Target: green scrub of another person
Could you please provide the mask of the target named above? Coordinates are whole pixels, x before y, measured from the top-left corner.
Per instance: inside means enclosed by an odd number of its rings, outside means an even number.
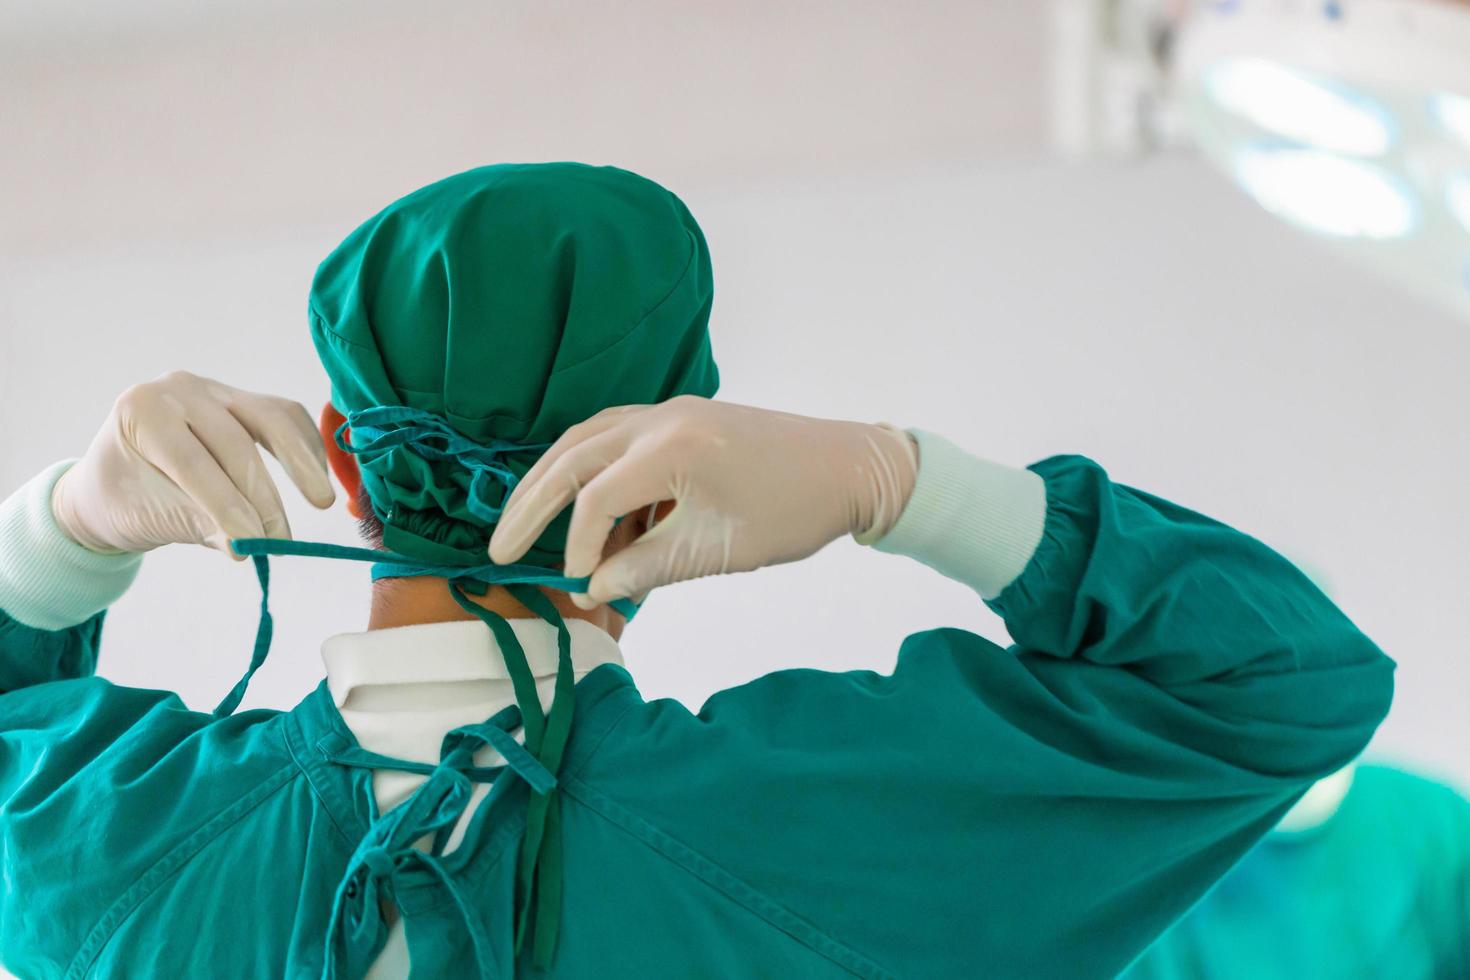
[[[1470,802],[1447,786],[1381,765],[1361,765],[1351,773],[1351,784],[1336,811],[1310,826],[1273,831],[1186,916],[1167,931],[1124,976],[1129,980],[1353,980],[1370,977],[1400,980],[1431,980],[1470,976]]]
[[[921,461],[910,499],[877,548],[911,556],[976,589],[1015,639],[1008,649],[957,628],[913,633],[880,672],[781,671],[715,695],[696,714],[669,700],[644,701],[626,669],[606,663],[577,683],[564,751],[505,746],[513,710],[448,741],[444,761],[406,804],[379,815],[369,768],[324,683],[290,711],[192,712],[172,692],[118,687],[94,676],[105,609],[136,572],[136,556],[98,555],[59,535],[48,504],[59,466],[5,502],[0,519],[0,960],[23,977],[363,975],[384,944],[386,914],[402,924],[414,977],[1112,977],[1245,853],[1314,781],[1357,755],[1389,707],[1393,664],[1291,564],[1254,539],[1182,507],[1117,483],[1089,459],[1058,455],[1021,471],[971,457],[940,437],[915,431]],[[706,329],[711,293],[708,258],[697,226],[672,194],[623,171],[563,164],[474,170],[406,197],[356,231],[320,268],[311,299],[312,333],[343,412],[405,407],[358,456],[393,551],[447,569],[480,564],[506,489],[564,429],[609,406],[712,393],[716,379]],[[494,780],[457,848],[412,848],[462,811],[472,783]],[[498,774],[469,771],[463,744],[497,745],[510,765]],[[551,568],[567,533],[565,514],[537,541],[528,561]],[[209,636],[200,656],[233,657],[241,639]],[[527,879],[525,854],[558,872]]]

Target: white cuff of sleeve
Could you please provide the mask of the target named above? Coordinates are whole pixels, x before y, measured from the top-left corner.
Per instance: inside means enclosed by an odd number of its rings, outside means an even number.
[[[143,557],[142,553],[102,554],[89,550],[68,537],[56,523],[51,508],[51,494],[56,481],[75,461],[67,460],[48,467],[0,504],[0,608],[11,618],[31,628],[51,631],[65,629],[84,623],[119,599],[135,579]]]
[[[902,514],[887,534],[873,545],[877,550],[906,555],[952,579],[968,585],[986,599],[993,599],[1024,571],[1041,540],[1046,518],[1046,491],[1043,479],[1032,471],[999,464],[970,455],[939,435],[910,429],[919,447],[919,465],[914,490]]]

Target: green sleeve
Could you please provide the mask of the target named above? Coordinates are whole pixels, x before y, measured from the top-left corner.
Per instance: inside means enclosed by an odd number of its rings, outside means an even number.
[[[86,674],[94,663],[102,615],[67,630],[47,632],[23,625],[0,610],[0,653],[12,663],[47,664],[52,677],[0,693],[0,914],[0,965],[28,980],[61,978],[73,964],[89,962],[137,901],[213,835],[231,812],[244,812],[292,770],[273,723],[279,712],[255,709],[220,720],[207,713],[189,710],[174,692],[123,687]]]
[[[697,716],[666,700],[631,710],[590,769],[608,798],[700,853],[760,895],[895,976],[1113,977],[1269,829],[1312,781],[1341,767],[1361,750],[1389,708],[1393,664],[1293,565],[1247,535],[1154,496],[1113,483],[1097,464],[1076,456],[1050,458],[1030,468],[1045,483],[1044,525],[1024,570],[991,601],[1016,643],[1007,650],[958,629],[940,629],[907,638],[893,674],[784,671],[712,697]]]
[[[120,687],[94,676],[106,606],[123,593],[136,574],[141,555],[95,555],[64,536],[51,520],[50,489],[67,464],[48,469],[0,505],[0,880],[0,962],[16,975],[31,978],[60,977],[109,908],[208,814],[222,810],[242,794],[241,783],[201,775],[230,768],[207,763],[264,716],[260,713],[241,714],[224,726],[209,715],[189,711],[173,693]]]
[[[220,751],[222,731],[210,715],[189,711],[172,692],[122,688],[94,676],[41,683],[0,695],[0,871],[6,886],[0,893],[0,963],[20,977],[59,979],[118,901],[143,883],[146,874],[208,818],[242,795],[242,787],[208,776],[224,774]],[[20,648],[55,649],[43,636],[0,613],[0,644],[7,653]]]

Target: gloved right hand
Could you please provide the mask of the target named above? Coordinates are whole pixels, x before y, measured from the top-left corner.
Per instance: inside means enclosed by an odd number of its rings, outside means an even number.
[[[887,426],[811,418],[682,395],[659,405],[614,407],[567,431],[530,470],[511,495],[489,546],[490,559],[504,565],[519,559],[557,514],[575,500],[565,551],[565,573],[572,577],[591,576],[587,595],[573,598],[583,608],[617,598],[635,598],[658,586],[705,575],[743,571],[804,558],[846,533],[876,540],[898,520],[916,481],[918,452],[909,434]],[[639,539],[603,560],[607,538],[617,518],[672,500],[673,511]]]
[[[243,391],[210,379],[176,371],[124,391],[84,456],[61,476],[52,492],[52,511],[61,530],[84,547],[102,553],[143,552],[170,543],[198,543],[232,554],[227,543],[233,538],[290,536],[282,501],[255,445],[266,447],[309,501],[320,509],[331,506],[335,495],[327,474],[324,446],[304,406],[283,398]]]

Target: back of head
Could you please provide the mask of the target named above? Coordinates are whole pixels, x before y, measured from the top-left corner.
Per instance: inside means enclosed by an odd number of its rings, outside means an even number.
[[[320,265],[312,284],[309,315],[313,341],[332,383],[332,403],[366,439],[353,438],[366,493],[384,527],[383,544],[390,551],[444,564],[481,564],[502,498],[560,433],[609,406],[660,402],[680,394],[713,395],[719,382],[707,331],[713,291],[709,253],[697,223],[677,197],[653,182],[617,168],[555,163],[487,166],[436,182],[392,204],[356,230]],[[560,562],[568,518],[564,513],[538,540],[527,560],[544,566]]]

